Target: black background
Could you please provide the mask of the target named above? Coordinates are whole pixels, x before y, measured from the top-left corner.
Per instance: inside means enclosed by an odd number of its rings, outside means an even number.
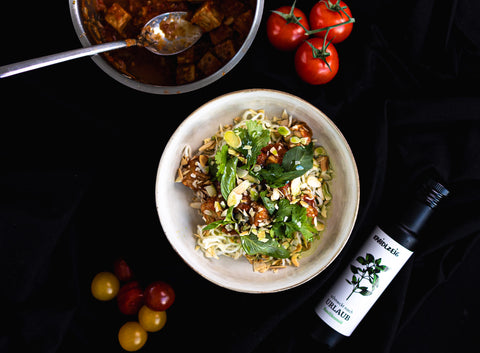
[[[112,269],[113,260],[120,255],[129,261],[142,283],[160,279],[169,282],[176,291],[176,301],[168,311],[168,323],[162,331],[150,335],[142,352],[200,349],[212,352],[295,352],[305,343],[300,333],[308,330],[305,319],[318,298],[379,219],[399,213],[402,202],[423,174],[436,171],[453,192],[436,212],[423,233],[418,250],[347,342],[346,349],[376,352],[431,352],[474,351],[478,328],[478,285],[480,216],[480,23],[477,18],[480,6],[477,0],[348,1],[356,21],[351,37],[336,46],[340,56],[340,71],[332,82],[323,86],[310,86],[300,81],[293,70],[293,54],[275,51],[266,39],[265,22],[270,10],[287,3],[266,0],[263,20],[255,41],[243,60],[226,76],[200,91],[171,96],[153,95],[126,88],[102,72],[88,57],[1,80],[0,175],[0,315],[0,352],[122,351],[117,341],[118,328],[129,319],[118,312],[115,302],[97,302],[90,294],[90,281],[97,272]],[[166,142],[179,123],[198,106],[222,94],[245,88],[271,88],[293,93],[317,106],[337,124],[350,144],[358,165],[361,183],[361,203],[356,226],[344,251],[326,271],[304,285],[281,293],[257,295],[238,293],[213,285],[192,271],[176,254],[163,235],[156,212],[154,196],[156,169]],[[9,2],[2,5],[0,65],[81,47],[71,22],[67,1],[59,2]],[[315,1],[298,0],[297,6],[308,12]]]

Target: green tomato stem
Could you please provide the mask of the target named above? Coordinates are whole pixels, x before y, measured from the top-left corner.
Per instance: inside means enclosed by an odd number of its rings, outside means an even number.
[[[274,10],[271,12],[275,13],[280,16],[285,20],[287,24],[294,23],[299,25],[306,31],[308,30],[300,23],[300,19],[301,21],[302,17],[296,17],[294,14],[296,0],[295,0],[292,5],[289,13],[287,14]]]
[[[348,19],[344,22],[314,30],[306,30],[305,28],[307,36],[324,31],[328,31],[330,29],[355,22],[355,19],[347,14],[344,9],[347,7],[341,7],[340,4],[340,0],[339,0],[335,3],[333,3],[329,0],[321,0],[321,2],[324,2],[327,8],[328,9],[332,11],[338,12],[342,12]]]
[[[331,43],[332,39],[327,43],[326,44],[326,39],[328,35],[328,31],[331,29],[327,29],[327,34],[324,36],[323,41],[322,48],[320,49],[316,48],[316,47],[306,39],[306,43],[312,48],[312,54],[313,58],[317,58],[323,60],[331,72],[331,68],[329,64],[326,59],[331,54],[326,51],[328,47]]]
[[[352,17],[350,17],[347,21],[333,25],[325,27],[319,29],[311,30],[306,30],[306,35],[310,35],[324,31],[327,31],[333,28],[337,27],[351,23],[354,23],[355,21],[356,20]]]
[[[328,31],[333,28],[355,22],[355,19],[347,14],[344,10],[339,4],[340,0],[335,3],[331,3],[330,1],[323,0],[326,4],[327,8],[333,11],[341,12],[349,19],[344,22],[330,26],[325,27],[318,29],[313,30],[309,30],[299,21],[303,18],[297,17],[293,14],[296,4],[296,0],[294,0],[289,15],[278,11],[271,11],[284,18],[287,24],[294,23],[298,25],[305,31],[305,35],[307,36],[324,31]]]

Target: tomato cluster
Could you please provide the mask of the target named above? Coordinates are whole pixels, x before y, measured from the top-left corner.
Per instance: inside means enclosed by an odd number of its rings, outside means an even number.
[[[103,301],[113,300],[116,296],[118,307],[120,312],[126,315],[138,315],[138,321],[128,321],[121,327],[118,333],[119,344],[127,351],[135,351],[141,348],[146,342],[148,336],[147,332],[155,332],[160,330],[164,327],[167,318],[166,311],[173,303],[175,299],[175,293],[172,287],[168,283],[161,281],[155,281],[143,288],[138,281],[134,279],[133,271],[124,259],[119,259],[114,262],[114,273],[106,271],[98,273],[93,279],[91,285],[91,291],[93,296],[97,299]],[[124,282],[122,286],[120,282]]]
[[[283,6],[273,11],[267,20],[267,35],[270,42],[276,49],[283,51],[295,51],[294,63],[295,69],[300,78],[306,82],[313,85],[325,84],[333,79],[338,72],[339,64],[338,53],[333,43],[339,43],[345,40],[351,33],[355,21],[349,8],[343,0],[321,0],[312,7],[309,13],[308,20],[306,14],[300,9],[295,7],[296,0],[292,6]]]

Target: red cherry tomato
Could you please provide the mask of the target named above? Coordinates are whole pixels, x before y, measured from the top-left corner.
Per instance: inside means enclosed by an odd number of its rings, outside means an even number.
[[[137,281],[133,281],[125,284],[121,287],[118,293],[117,297],[117,301],[119,309],[123,314],[128,315],[132,315],[136,314],[144,303],[144,292]]]
[[[294,60],[295,69],[301,79],[310,84],[315,85],[324,84],[332,80],[337,73],[339,68],[339,63],[338,54],[334,46],[330,43],[325,50],[327,56],[323,59],[319,57],[318,58],[314,57],[314,51],[308,43],[312,44],[317,50],[322,51],[324,40],[320,38],[312,38],[305,42],[297,49]]]
[[[312,8],[309,15],[309,22],[312,30],[323,28],[334,25],[340,24],[349,20],[348,16],[352,17],[351,9],[341,0],[338,4],[336,0],[323,0],[316,3]],[[338,43],[344,41],[350,34],[353,28],[353,23],[350,23],[332,28],[328,31],[327,41],[334,43]],[[327,31],[321,31],[313,34],[315,36],[323,38]]]
[[[168,284],[162,281],[157,281],[148,285],[145,289],[145,304],[151,309],[155,311],[164,311],[170,307],[173,303],[175,299],[175,293],[172,287]]]
[[[267,35],[270,42],[273,46],[279,50],[286,51],[294,51],[304,40],[308,38],[303,28],[289,19],[288,21],[280,15],[274,12],[272,12],[267,21]],[[300,18],[300,22],[308,31],[309,27],[307,17],[304,12],[296,8],[294,8],[291,18],[295,17]],[[291,6],[282,6],[275,11],[283,13],[288,17],[291,12]]]
[[[125,282],[132,280],[134,276],[132,270],[125,260],[123,258],[119,258],[115,260],[114,265],[114,272],[118,279]]]

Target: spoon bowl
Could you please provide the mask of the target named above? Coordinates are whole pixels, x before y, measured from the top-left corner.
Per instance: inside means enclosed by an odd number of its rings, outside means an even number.
[[[174,55],[184,51],[194,45],[201,37],[203,33],[202,29],[198,26],[193,24],[186,20],[187,12],[170,12],[154,17],[143,27],[142,32],[139,38],[139,43],[145,43],[145,47],[152,52],[158,55]]]
[[[170,12],[158,15],[147,22],[143,28],[140,36],[136,39],[129,39],[116,41],[87,47],[41,57],[3,66],[0,67],[0,78],[10,76],[32,70],[66,61],[127,47],[136,46],[136,45],[145,47],[150,51],[158,55],[175,55],[189,48],[199,40],[203,33],[202,29],[186,20],[187,12]]]

